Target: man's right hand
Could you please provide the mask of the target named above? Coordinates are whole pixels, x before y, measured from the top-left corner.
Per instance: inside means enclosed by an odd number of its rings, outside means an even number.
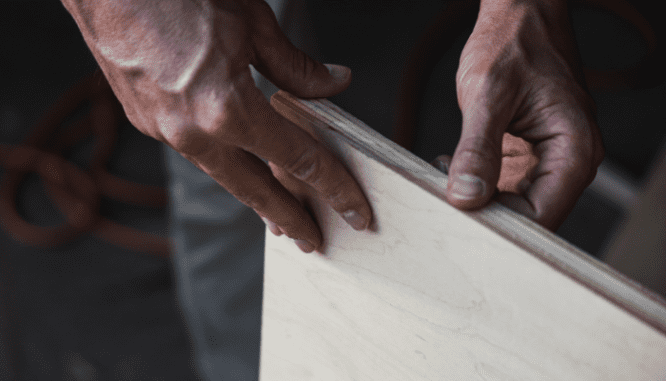
[[[274,224],[271,230],[295,239],[303,251],[310,252],[321,245],[322,237],[318,227],[304,207],[273,175],[270,168],[260,158],[267,160],[310,186],[357,230],[366,229],[372,217],[370,206],[355,179],[330,152],[307,133],[278,114],[255,85],[250,72],[250,64],[278,87],[300,97],[329,97],[347,89],[351,80],[350,69],[341,66],[320,64],[293,46],[282,32],[270,7],[262,0],[212,1],[165,0],[98,0],[94,1],[62,0],[78,24],[86,41],[133,125],[143,133],[167,144],[193,163],[260,216]]]

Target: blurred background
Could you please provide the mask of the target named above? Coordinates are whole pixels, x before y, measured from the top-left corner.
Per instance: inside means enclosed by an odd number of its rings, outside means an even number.
[[[196,380],[191,358],[191,346],[175,296],[172,265],[166,257],[114,245],[86,232],[55,248],[37,248],[17,241],[6,229],[0,230],[0,380]],[[295,44],[320,61],[350,66],[356,79],[348,90],[330,99],[389,138],[395,123],[399,81],[411,49],[446,3],[440,0],[419,2],[417,6],[394,0],[376,1],[314,0],[294,2],[285,14],[308,14],[285,23],[285,30]],[[557,233],[594,257],[605,258],[635,212],[664,151],[666,128],[664,72],[653,70],[641,86],[591,89],[606,148],[606,158],[593,185],[582,196],[571,215]],[[17,144],[25,139],[43,115],[73,86],[98,68],[72,18],[58,0],[0,2],[0,144]],[[461,118],[456,101],[454,77],[460,53],[472,29],[471,24],[437,63],[427,83],[417,116],[418,124],[413,152],[428,162],[441,153],[451,154],[459,138]],[[645,60],[652,47],[635,25],[611,13],[580,5],[572,6],[573,23],[585,66],[601,70],[626,68]],[[118,124],[117,139],[107,165],[107,171],[131,182],[166,187],[168,181],[160,144],[141,134],[125,121]],[[163,238],[168,236],[167,206],[137,206],[102,197],[99,212],[108,219]],[[39,176],[30,172],[19,186],[15,205],[19,214],[33,225],[50,226],[62,223],[65,219],[51,201]],[[666,35],[657,1],[629,0],[651,24],[661,53]],[[65,156],[84,169],[95,139],[84,140]],[[664,242],[664,228],[648,232],[640,239]],[[1,180],[9,171],[0,167]],[[627,269],[628,276],[641,280]]]

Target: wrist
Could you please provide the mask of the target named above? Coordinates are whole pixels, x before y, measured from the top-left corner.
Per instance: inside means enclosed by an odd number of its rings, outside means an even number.
[[[498,28],[511,30],[515,32],[530,24],[530,28],[534,28],[543,29],[543,32],[556,35],[565,33],[570,23],[568,7],[567,6],[568,0],[481,0],[479,11],[475,28],[481,31],[489,31],[493,33],[497,33]]]
[[[514,12],[526,8],[536,8],[546,15],[565,15],[568,11],[567,5],[569,0],[481,0],[480,2],[479,15],[491,12]]]
[[[473,35],[477,39],[476,44],[489,51],[496,49],[502,49],[507,50],[506,46],[515,46],[508,50],[516,53],[529,52],[534,55],[533,60],[538,56],[547,61],[561,63],[565,66],[558,66],[562,75],[568,78],[573,76],[578,83],[584,84],[585,80],[583,75],[581,62],[567,6],[567,0],[482,0],[482,5],[479,12]]]
[[[565,6],[569,0],[480,0],[481,7],[486,6],[507,6],[525,4],[537,4],[551,6]]]

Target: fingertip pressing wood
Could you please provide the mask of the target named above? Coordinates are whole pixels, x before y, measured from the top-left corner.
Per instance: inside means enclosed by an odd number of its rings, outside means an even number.
[[[543,379],[566,380],[649,380],[666,378],[666,305],[663,300],[533,222],[495,203],[477,212],[460,212],[445,202],[446,175],[395,144],[327,100],[301,100],[281,91],[272,97],[272,106],[329,148],[357,179],[373,207],[374,230],[355,232],[333,210],[310,195],[308,202],[324,236],[322,253],[305,255],[287,238],[266,234],[265,271],[260,380],[526,380]]]

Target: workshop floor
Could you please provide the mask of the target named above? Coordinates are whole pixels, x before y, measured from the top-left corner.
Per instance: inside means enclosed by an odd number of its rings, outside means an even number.
[[[167,260],[119,248],[86,234],[57,249],[38,249],[15,242],[7,232],[0,229],[0,380],[196,380],[190,359],[191,348],[174,293],[171,263]],[[0,143],[16,143],[22,140],[41,115],[74,83],[97,68],[73,21],[57,0],[0,2]],[[373,77],[376,97],[359,100],[353,95],[365,91],[352,86],[346,95],[331,99],[386,135],[391,129],[396,92],[383,78],[399,76],[401,62],[392,58],[404,56],[413,40],[442,2],[433,0],[408,14],[399,12],[396,1],[386,2],[377,23],[406,19],[385,44],[372,45],[372,34],[357,29],[355,33],[341,33],[353,29],[330,17],[336,1],[313,1],[311,29],[330,50],[312,52],[317,59],[351,66],[356,78]],[[629,183],[640,184],[666,133],[666,115],[663,111],[666,83],[647,90],[616,92],[593,92],[599,111],[599,119],[607,149],[607,163],[624,174]],[[415,153],[427,161],[442,153],[452,153],[461,121],[452,85],[458,57],[467,36],[463,36],[435,70],[424,106]],[[623,66],[642,54],[639,38],[625,25],[608,17],[582,11],[575,13],[576,31],[586,64]],[[597,255],[623,216],[621,209],[593,192],[586,192],[558,234],[593,255]],[[126,125],[122,127],[109,170],[133,181],[166,186],[166,174],[159,144]],[[138,208],[106,200],[101,210],[109,219],[167,237],[167,209]],[[61,222],[61,218],[44,193],[40,179],[33,174],[20,189],[19,209],[31,222],[45,226]],[[375,67],[365,64],[362,52],[370,47],[386,54],[386,65]],[[349,18],[349,25],[360,28],[364,20]],[[357,49],[350,49],[343,39],[348,38]],[[325,29],[337,32],[326,36]]]

